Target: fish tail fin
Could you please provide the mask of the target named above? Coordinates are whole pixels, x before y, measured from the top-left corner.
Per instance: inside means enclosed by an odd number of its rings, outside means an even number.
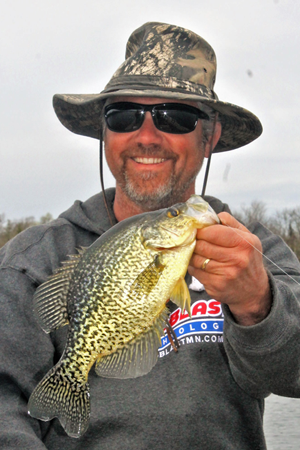
[[[30,397],[28,405],[28,413],[33,417],[44,421],[48,421],[57,417],[67,434],[71,437],[78,438],[86,432],[88,426],[90,414],[89,389],[88,383],[81,384],[75,382],[71,382],[64,372],[59,362],[54,368],[50,370],[36,387]]]

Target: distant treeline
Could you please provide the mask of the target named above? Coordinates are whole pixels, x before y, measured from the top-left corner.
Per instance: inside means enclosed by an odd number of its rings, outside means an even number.
[[[41,220],[37,220],[32,216],[23,219],[15,220],[6,220],[5,214],[0,214],[0,248],[8,241],[14,237],[21,232],[30,227],[35,225],[44,224],[52,220],[53,219],[52,214],[48,213],[39,219]]]
[[[262,201],[253,201],[250,206],[242,206],[238,211],[233,211],[233,215],[239,220],[247,226],[253,221],[257,220],[283,239],[295,253],[300,260],[300,206],[293,208],[286,208],[275,213],[271,216],[267,216],[267,207]],[[41,217],[38,221],[33,217],[28,217],[24,219],[16,220],[6,220],[4,214],[0,214],[0,248],[9,240],[25,229],[31,226],[46,223],[52,220],[51,214],[47,213],[46,215]]]
[[[264,202],[258,201],[253,201],[250,206],[242,206],[240,210],[236,211],[233,211],[233,215],[247,227],[252,221],[259,221],[270,230],[274,233],[282,237],[283,239],[294,252],[300,261],[300,206],[293,208],[285,208],[276,212],[270,216],[267,215],[267,208]]]

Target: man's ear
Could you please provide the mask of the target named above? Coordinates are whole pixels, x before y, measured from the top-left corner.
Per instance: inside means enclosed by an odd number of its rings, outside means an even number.
[[[213,136],[210,136],[206,144],[205,145],[205,156],[207,159],[210,155],[210,152],[214,149],[218,142],[220,138],[222,130],[222,126],[220,122],[216,122]],[[212,145],[211,143],[212,141]]]

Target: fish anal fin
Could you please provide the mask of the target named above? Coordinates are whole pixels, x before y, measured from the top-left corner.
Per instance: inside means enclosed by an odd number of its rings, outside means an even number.
[[[62,263],[62,264],[49,279],[38,287],[33,298],[33,310],[37,321],[43,330],[48,333],[69,323],[67,303],[67,295],[69,290],[71,277],[80,260],[85,249],[80,249],[79,254],[69,256],[69,260]]]
[[[134,378],[145,375],[153,368],[157,361],[158,349],[161,345],[161,336],[166,323],[168,310],[165,308],[161,314],[157,318],[154,322],[151,328],[128,343],[126,345],[110,355],[101,357],[96,364],[95,370],[97,375],[102,377],[123,379]]]
[[[189,290],[187,285],[183,277],[180,277],[177,282],[173,289],[173,290],[170,296],[170,300],[174,302],[177,305],[184,311],[185,308],[191,318],[191,300]]]

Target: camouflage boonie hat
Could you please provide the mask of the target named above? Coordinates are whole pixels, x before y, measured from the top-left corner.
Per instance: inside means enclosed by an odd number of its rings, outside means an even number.
[[[213,152],[226,151],[240,147],[249,143],[258,137],[262,131],[262,126],[259,120],[255,115],[243,108],[229,103],[219,101],[217,96],[213,90],[216,76],[216,57],[213,49],[203,38],[188,30],[177,26],[155,22],[148,22],[132,33],[127,43],[125,60],[115,73],[103,91],[99,94],[64,95],[56,94],[53,99],[53,103],[56,114],[64,126],[74,133],[100,139],[102,123],[101,116],[105,99],[120,96],[168,98],[183,101],[199,101],[217,111],[222,125],[222,135]]]

